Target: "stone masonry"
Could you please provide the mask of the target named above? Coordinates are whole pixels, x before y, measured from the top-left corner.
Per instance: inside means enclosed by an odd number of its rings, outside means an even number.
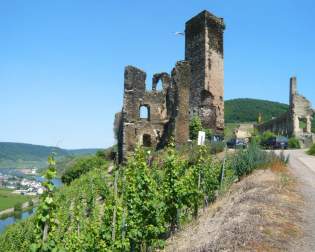
[[[177,63],[171,74],[164,73],[154,74],[152,81],[152,91],[146,91],[146,73],[141,70],[128,65],[125,69],[124,94],[124,102],[122,112],[116,114],[115,120],[115,124],[118,129],[118,145],[119,163],[128,157],[134,150],[137,145],[141,145],[157,149],[163,148],[171,136],[174,136],[175,141],[178,145],[187,142],[189,137],[189,111],[187,102],[189,98],[189,89],[191,80],[190,67],[188,62],[182,61]],[[142,118],[140,113],[141,107],[147,109],[147,118]],[[160,91],[156,90],[156,86],[159,80],[164,88]]]
[[[192,84],[190,88],[190,116],[198,115],[202,122],[204,128],[208,128],[214,130],[216,134],[223,134],[224,126],[224,81],[223,32],[225,28],[223,19],[217,17],[206,11],[204,11],[191,19],[186,23],[185,36],[185,59],[191,63],[192,73]]]
[[[314,136],[311,131],[311,125],[312,117],[314,112],[311,104],[309,100],[308,100],[297,92],[297,81],[295,76],[290,79],[290,106],[288,112],[278,117],[264,123],[257,125],[257,129],[261,132],[267,131],[268,130],[274,132],[275,134],[287,136],[289,137],[294,136],[298,138],[300,142],[303,147],[307,147],[314,142]],[[305,127],[299,127],[304,124],[300,122],[304,122]]]
[[[223,19],[217,18],[205,10],[187,22],[185,31],[186,35],[185,54],[186,61],[178,61],[170,76],[165,72],[154,75],[152,79],[152,90],[148,91],[146,87],[146,72],[132,66],[125,67],[124,86],[124,95],[122,112],[116,113],[114,126],[118,142],[118,156],[119,162],[124,161],[134,150],[137,145],[158,149],[162,149],[173,135],[176,144],[185,144],[189,139],[189,121],[195,114],[200,117],[205,128],[212,129],[216,135],[222,135],[224,128],[224,107],[223,94],[224,90],[223,67],[223,38],[224,24]],[[141,118],[141,112],[144,108],[148,113],[145,118]],[[162,82],[162,91],[157,90],[157,82]]]

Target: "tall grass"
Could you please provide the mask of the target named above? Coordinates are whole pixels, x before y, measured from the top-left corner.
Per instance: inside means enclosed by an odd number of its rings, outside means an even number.
[[[290,157],[286,157],[282,151],[278,157],[274,152],[268,152],[261,149],[257,143],[253,142],[249,146],[246,150],[241,150],[236,154],[232,158],[232,165],[236,174],[240,180],[240,178],[249,174],[254,170],[258,168],[263,168],[270,166],[270,168],[273,163],[278,162],[283,163],[284,165],[288,163]]]

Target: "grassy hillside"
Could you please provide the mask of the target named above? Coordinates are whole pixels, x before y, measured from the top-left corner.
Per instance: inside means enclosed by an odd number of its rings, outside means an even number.
[[[35,145],[22,143],[18,143],[0,142],[0,168],[30,168],[34,167],[41,168],[46,167],[47,163],[47,158],[52,152],[56,153],[57,159],[61,159],[65,157],[74,156],[79,156],[93,154],[99,149],[88,149],[68,150],[55,147],[47,146]]]

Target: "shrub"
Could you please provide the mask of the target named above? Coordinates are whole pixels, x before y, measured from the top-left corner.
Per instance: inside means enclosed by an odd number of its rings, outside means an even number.
[[[17,212],[21,212],[22,210],[22,203],[16,203],[14,206],[14,211]]]
[[[95,155],[100,158],[107,159],[107,155],[105,154],[107,154],[105,150],[98,150]]]
[[[310,155],[314,155],[315,157],[315,145],[314,143],[308,151],[309,156]]]
[[[115,145],[113,146],[108,148],[104,150],[101,150],[97,151],[96,156],[100,158],[104,158],[103,159],[111,161],[112,160],[116,160],[117,156],[118,149],[117,145]]]
[[[202,124],[200,118],[198,116],[194,116],[190,122],[189,129],[190,139],[192,140],[196,140],[198,137],[198,132],[201,131],[202,131],[203,127],[202,129]]]
[[[28,203],[28,207],[33,207],[34,205],[34,204],[33,200],[29,200]]]
[[[198,116],[194,116],[190,122],[189,129],[189,133],[191,141],[192,140],[197,140],[198,136],[198,132],[200,131],[204,131],[206,136],[207,137],[205,138],[210,140],[213,135],[213,133],[212,129],[206,128],[204,128],[203,129],[201,120]]]
[[[263,133],[260,140],[260,144],[265,147],[267,146],[268,141],[272,138],[276,136],[273,132],[269,131],[267,131]]]
[[[81,175],[86,173],[93,169],[102,167],[105,169],[107,162],[106,160],[99,156],[93,156],[91,157],[87,157],[79,159],[75,164],[65,171],[61,178],[62,182],[66,184],[70,184],[73,180],[79,178]]]
[[[299,140],[294,137],[292,137],[289,139],[288,146],[290,149],[299,149],[301,148]]]

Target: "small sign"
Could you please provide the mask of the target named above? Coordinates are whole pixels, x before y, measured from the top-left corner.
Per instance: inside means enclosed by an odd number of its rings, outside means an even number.
[[[204,145],[205,143],[205,132],[203,131],[199,131],[198,134],[198,145]]]

